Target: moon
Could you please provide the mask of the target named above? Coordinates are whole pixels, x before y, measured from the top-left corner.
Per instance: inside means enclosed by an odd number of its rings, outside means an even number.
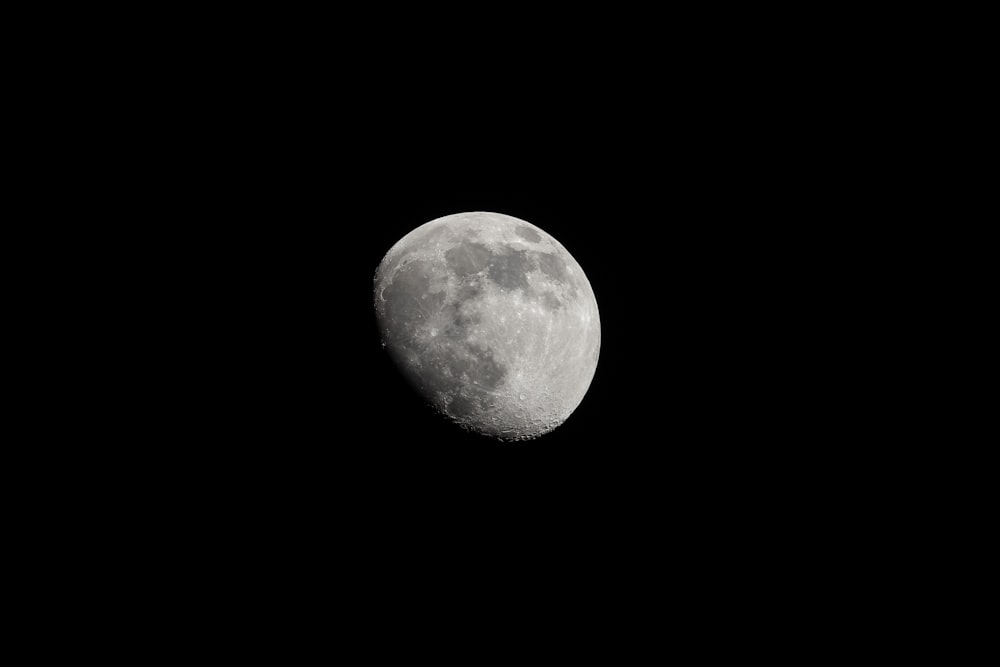
[[[391,248],[378,266],[374,282],[375,311],[382,343],[404,376],[439,413],[467,430],[505,441],[529,440],[548,433],[564,422],[583,400],[595,373],[602,339],[596,294],[579,264],[557,240],[532,223],[499,213],[465,212],[439,218],[414,229]]]

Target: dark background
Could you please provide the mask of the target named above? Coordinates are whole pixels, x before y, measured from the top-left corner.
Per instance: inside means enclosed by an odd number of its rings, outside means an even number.
[[[32,529],[8,541],[41,569],[26,576],[34,602],[97,642],[109,627],[144,648],[187,650],[187,637],[259,653],[269,643],[281,657],[319,637],[322,651],[459,651],[470,642],[478,656],[539,639],[621,662],[624,653],[778,650],[854,648],[844,637],[879,635],[901,599],[922,612],[913,554],[930,553],[917,539],[886,549],[907,523],[926,536],[925,520],[948,516],[941,477],[906,468],[915,457],[937,462],[947,437],[920,451],[903,427],[919,431],[929,417],[897,385],[930,377],[906,326],[886,327],[907,299],[917,303],[944,266],[937,254],[905,245],[922,231],[900,205],[921,206],[927,195],[897,162],[926,165],[925,98],[939,99],[925,75],[947,66],[891,41],[897,34],[941,48],[898,12],[880,24],[873,16],[709,6],[686,10],[575,9],[552,16],[489,5],[459,13],[379,6],[360,18],[349,8],[227,8],[102,14],[91,7],[49,13],[15,50],[15,75],[31,84],[15,92],[11,135],[30,148],[14,177],[31,182],[25,224],[40,240],[34,249],[12,239],[7,254],[26,260],[10,288],[41,317],[20,316],[40,333],[37,350],[11,346],[12,357],[32,368],[33,386],[12,385],[16,399],[31,404],[27,447],[37,469],[10,465],[14,518]],[[534,442],[504,444],[460,432],[422,406],[379,347],[372,302],[373,273],[386,251],[410,230],[441,215],[488,209],[523,218],[554,235],[580,262],[597,294],[603,347],[591,389],[566,424]],[[933,269],[922,284],[891,261],[900,257]],[[883,103],[908,75],[916,93],[896,105]],[[920,306],[912,328],[928,330],[937,313]],[[932,240],[955,215],[942,215],[923,234]],[[35,281],[54,287],[43,299],[30,292]],[[906,485],[932,491],[923,507]]]
[[[181,327],[198,406],[191,423],[205,423],[199,436],[220,439],[205,455],[209,469],[244,466],[248,477],[290,493],[343,493],[362,507],[437,512],[521,511],[523,521],[553,512],[581,525],[611,507],[625,523],[667,504],[728,503],[734,510],[783,486],[809,485],[814,456],[800,442],[826,437],[827,423],[808,420],[819,400],[805,385],[819,362],[809,339],[828,325],[813,307],[824,289],[813,268],[827,259],[828,240],[842,231],[828,168],[815,160],[829,151],[829,132],[803,110],[810,91],[791,85],[795,72],[776,82],[738,76],[738,59],[718,68],[707,58],[696,67],[632,68],[586,59],[574,70],[534,71],[530,62],[497,62],[466,69],[406,68],[406,63],[338,74],[318,67],[248,67],[224,76],[205,66],[185,85],[189,94],[158,110],[157,149],[164,155],[165,177],[156,181],[165,247],[179,248],[172,279],[196,296]],[[598,297],[603,335],[601,357],[591,389],[568,423],[536,442],[503,445],[457,431],[425,410],[397,377],[378,344],[371,300],[373,272],[387,249],[410,230],[441,215],[470,210],[497,211],[526,219],[557,237],[584,267]]]
[[[546,53],[546,34],[527,47],[497,48],[483,35],[385,52],[372,42],[350,43],[328,34],[211,32],[202,49],[175,46],[139,66],[118,113],[124,138],[117,165],[132,275],[154,275],[150,282],[136,281],[130,302],[154,306],[117,334],[123,342],[142,341],[122,405],[124,435],[140,444],[107,461],[135,491],[127,497],[166,563],[193,562],[197,580],[212,580],[239,601],[281,596],[285,588],[349,597],[353,618],[377,614],[389,598],[411,615],[450,586],[456,605],[543,591],[569,606],[657,591],[709,608],[718,594],[752,605],[775,577],[788,580],[817,553],[837,550],[824,537],[852,490],[839,473],[864,469],[864,453],[842,416],[864,408],[838,380],[843,344],[863,334],[838,318],[834,290],[853,268],[836,250],[845,242],[863,248],[865,232],[845,208],[843,194],[858,186],[841,161],[849,127],[825,84],[823,56],[804,60],[799,44],[773,49],[751,37],[731,42],[713,21],[693,36],[682,24],[607,41],[600,32],[574,32],[580,44]],[[388,249],[410,230],[439,216],[470,210],[496,211],[525,219],[555,236],[582,265],[596,293],[602,322],[602,352],[589,393],[564,425],[534,442],[504,444],[461,432],[426,409],[399,377],[378,342],[372,300],[374,270]]]
[[[442,519],[452,537],[497,518],[545,534],[555,526],[647,529],[652,522],[725,521],[749,508],[787,502],[821,474],[815,443],[826,437],[827,423],[811,419],[820,398],[807,387],[817,360],[808,340],[821,325],[810,308],[817,293],[807,266],[820,259],[825,205],[791,149],[742,110],[739,131],[722,111],[731,101],[620,96],[612,109],[537,90],[504,90],[383,99],[345,115],[326,117],[327,106],[277,116],[275,128],[256,139],[250,129],[222,148],[227,157],[206,181],[220,208],[210,225],[196,220],[191,231],[205,242],[205,260],[218,274],[214,293],[205,301],[208,375],[206,413],[221,443],[208,450],[207,460],[236,485],[272,485],[276,494],[306,495],[322,507],[333,493],[359,522],[401,521],[412,529]],[[470,210],[498,211],[526,219],[559,238],[584,268],[597,295],[602,321],[602,351],[596,375],[584,402],[561,428],[537,441],[507,445],[464,433],[430,413],[400,380],[379,345],[371,300],[374,271],[387,249],[410,230],[441,215]],[[223,473],[230,465],[247,470],[231,477]],[[534,109],[509,116],[509,106]]]
[[[355,121],[329,121],[320,113],[288,119],[283,144],[222,162],[229,171],[203,168],[216,210],[195,218],[183,236],[199,245],[195,284],[177,267],[196,299],[184,304],[183,345],[167,354],[181,365],[168,371],[177,382],[152,474],[167,483],[161,510],[183,537],[178,543],[201,554],[197,571],[239,602],[331,596],[349,605],[347,626],[367,633],[388,604],[406,626],[436,600],[458,608],[518,609],[517,617],[545,624],[547,604],[563,608],[574,624],[605,606],[670,595],[682,626],[716,610],[717,599],[743,618],[785,581],[790,604],[810,593],[795,582],[841,547],[827,539],[852,488],[841,488],[838,472],[859,461],[837,422],[837,391],[825,382],[830,346],[814,342],[825,321],[812,304],[823,297],[806,266],[818,260],[824,205],[794,159],[773,146],[754,148],[697,108],[645,107],[639,100],[617,113],[574,115],[574,103],[544,107],[551,123],[510,122],[488,95],[458,119],[428,114],[416,130],[360,115]],[[379,343],[372,304],[373,273],[387,249],[410,230],[441,215],[470,210],[499,211],[531,221],[560,240],[584,268],[597,296],[602,322],[602,352],[590,391],[566,423],[538,440],[508,445],[461,432],[425,408],[399,377]],[[630,607],[621,624],[626,632],[647,632],[657,619]]]

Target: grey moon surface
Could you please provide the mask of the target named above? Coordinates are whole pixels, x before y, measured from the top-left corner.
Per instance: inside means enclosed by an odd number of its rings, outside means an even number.
[[[506,441],[529,440],[550,432],[564,422],[582,401],[596,372],[601,342],[601,327],[596,296],[581,266],[557,240],[530,222],[494,212],[465,212],[438,218],[412,230],[389,250],[376,271],[374,289],[375,311],[382,343],[404,376],[438,412],[465,429]]]

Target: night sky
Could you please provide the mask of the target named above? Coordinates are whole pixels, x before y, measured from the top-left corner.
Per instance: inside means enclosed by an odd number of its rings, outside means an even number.
[[[84,350],[104,379],[116,384],[112,399],[90,389],[90,375],[74,379],[101,400],[98,431],[72,423],[68,469],[106,507],[81,512],[85,532],[62,550],[93,553],[117,571],[131,562],[130,594],[159,605],[151,580],[181,603],[165,626],[202,614],[199,627],[213,633],[225,621],[241,629],[282,616],[294,632],[313,633],[340,652],[339,636],[361,636],[362,651],[397,642],[412,657],[427,620],[449,645],[454,637],[498,628],[505,636],[480,643],[487,654],[524,627],[550,633],[557,605],[578,636],[560,641],[584,649],[620,616],[621,638],[608,637],[614,662],[626,661],[632,633],[656,639],[695,626],[707,647],[730,640],[710,619],[733,612],[736,627],[761,617],[771,633],[795,634],[757,613],[785,585],[780,602],[793,620],[811,623],[800,601],[828,599],[810,589],[817,581],[834,589],[851,578],[843,563],[864,563],[867,551],[837,555],[864,509],[859,494],[895,473],[872,449],[864,417],[879,413],[885,387],[860,371],[887,288],[859,310],[864,259],[895,251],[876,245],[874,224],[892,211],[866,208],[856,193],[877,190],[883,177],[851,123],[864,124],[872,106],[838,93],[829,72],[855,47],[841,32],[806,58],[814,39],[808,25],[786,30],[784,14],[762,19],[778,36],[750,28],[733,10],[711,7],[698,25],[674,14],[634,16],[632,9],[560,12],[550,25],[533,13],[502,27],[506,6],[485,6],[491,16],[452,31],[453,15],[433,17],[441,36],[384,6],[368,22],[294,15],[283,27],[268,9],[243,29],[249,10],[224,15],[216,24],[186,15],[159,45],[133,27],[139,46],[108,50],[109,67],[86,68],[57,112],[82,119],[68,172],[88,173],[80,196],[52,191],[74,208],[68,225],[117,261],[83,260],[109,276],[106,295],[123,322],[71,321],[109,339],[125,372],[103,375],[104,352]],[[379,262],[394,243],[424,222],[463,211],[494,211],[523,219],[553,235],[580,263],[597,297],[603,338],[597,370],[586,397],[554,432],[529,442],[503,443],[463,432],[424,407],[381,349],[373,308],[373,278]],[[109,549],[93,525],[103,520],[122,548]],[[462,623],[432,614],[437,603],[457,612]],[[260,632],[225,644],[254,647]],[[151,43],[148,58],[134,57],[141,43]],[[493,607],[498,620],[470,610]]]

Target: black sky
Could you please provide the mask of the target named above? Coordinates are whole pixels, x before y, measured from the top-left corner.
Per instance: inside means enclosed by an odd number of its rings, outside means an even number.
[[[169,121],[144,150],[163,157],[163,173],[140,199],[155,210],[171,269],[166,280],[191,296],[162,359],[179,377],[164,432],[183,442],[173,464],[198,498],[218,493],[280,516],[301,528],[327,520],[417,534],[441,518],[455,540],[465,530],[499,521],[544,535],[553,528],[643,533],[670,525],[689,532],[703,519],[746,525],[744,512],[771,514],[823,481],[839,429],[825,376],[836,349],[817,339],[837,325],[816,308],[828,286],[814,268],[828,260],[827,241],[849,230],[815,158],[829,151],[827,134],[802,115],[784,113],[802,90],[740,76],[737,65],[663,66],[651,59],[636,69],[595,58],[585,67],[532,72],[529,62],[463,70],[296,67],[243,69],[244,78],[209,75],[185,113],[166,111]],[[602,354],[589,392],[567,423],[537,441],[505,445],[461,432],[428,411],[403,383],[379,345],[372,305],[372,277],[385,252],[410,230],[439,216],[470,210],[496,211],[525,219],[554,235],[579,261],[595,290],[602,320]]]
[[[852,193],[878,186],[878,166],[865,173],[850,119],[865,119],[869,107],[837,95],[823,65],[849,48],[840,36],[808,58],[809,24],[789,31],[767,15],[761,20],[789,39],[774,40],[726,9],[709,8],[704,19],[562,14],[548,25],[531,15],[503,27],[497,15],[458,32],[442,17],[442,36],[404,23],[407,40],[386,39],[387,24],[402,17],[382,7],[367,24],[345,16],[276,22],[271,14],[185,18],[141,59],[132,47],[109,51],[109,62],[135,69],[109,78],[110,96],[85,72],[81,91],[64,108],[90,110],[104,125],[79,115],[90,144],[67,167],[97,173],[94,200],[71,201],[77,234],[107,228],[100,240],[129,266],[108,271],[126,321],[110,334],[128,371],[109,377],[121,395],[101,406],[122,441],[104,446],[104,431],[78,430],[68,445],[100,475],[82,475],[87,494],[102,490],[122,519],[111,524],[124,547],[110,561],[154,562],[138,578],[183,591],[181,619],[204,608],[209,630],[227,615],[201,603],[207,590],[260,618],[301,613],[323,628],[372,633],[365,649],[396,641],[396,625],[417,628],[427,618],[448,638],[469,632],[430,613],[441,600],[473,626],[514,627],[521,618],[548,633],[556,603],[576,608],[603,632],[607,616],[631,609],[624,630],[656,638],[690,619],[717,644],[729,638],[698,613],[736,610],[738,626],[773,596],[775,579],[786,582],[793,617],[802,579],[837,583],[835,567],[813,565],[815,553],[835,553],[829,534],[872,466],[867,441],[890,434],[866,432],[856,416],[879,411],[879,385],[862,392],[851,347],[867,340],[870,320],[840,288],[858,278],[852,248],[870,252],[873,218]],[[372,304],[373,273],[387,250],[411,229],[440,216],[476,209],[524,218],[558,238],[588,274],[600,308],[603,347],[590,391],[566,423],[538,440],[507,445],[459,431],[422,406],[380,348]],[[517,610],[497,624],[465,612],[496,600]],[[661,603],[682,623],[660,620]],[[122,146],[105,146],[106,124]]]
[[[717,495],[754,487],[749,477],[766,478],[797,434],[804,397],[795,394],[799,370],[787,360],[801,342],[797,328],[809,325],[794,316],[806,295],[788,271],[802,260],[794,242],[804,223],[788,215],[800,199],[788,189],[800,182],[761,145],[755,149],[696,111],[669,103],[582,114],[571,103],[540,108],[542,121],[527,112],[512,120],[502,109],[533,101],[512,94],[466,98],[427,111],[427,100],[399,101],[390,115],[354,115],[327,125],[319,114],[306,116],[303,129],[289,122],[288,135],[257,149],[225,184],[241,211],[213,237],[234,264],[232,297],[253,317],[237,346],[246,384],[237,383],[237,424],[262,455],[277,443],[276,461],[318,483],[329,471],[377,496],[408,502],[443,489],[490,503],[518,502],[530,507],[532,497],[575,497],[581,502],[607,502],[606,494],[655,494],[657,489],[708,486]],[[378,344],[371,302],[372,277],[385,251],[408,231],[438,216],[469,210],[498,211],[528,220],[560,239],[584,268],[597,295],[602,321],[602,352],[596,375],[584,402],[563,426],[538,441],[507,446],[460,432],[424,409],[399,379]]]

